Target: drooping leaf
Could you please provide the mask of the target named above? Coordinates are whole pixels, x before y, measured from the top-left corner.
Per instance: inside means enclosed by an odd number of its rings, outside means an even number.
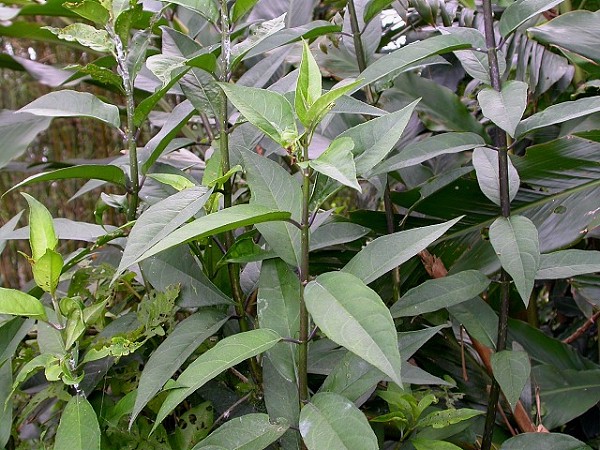
[[[136,262],[144,253],[170,234],[192,217],[201,209],[212,194],[212,190],[199,186],[181,191],[151,206],[140,215],[130,233],[118,269],[115,273],[114,280],[125,270]]]
[[[540,265],[535,279],[558,279],[571,277],[600,271],[600,251],[586,250],[568,249],[570,250],[562,250],[547,254],[542,254],[540,258]]]
[[[216,26],[219,22],[219,10],[217,6],[213,0],[169,0],[169,3],[173,3],[184,7],[201,15],[205,19]]]
[[[571,436],[566,434],[554,433],[543,433],[530,432],[517,435],[505,441],[501,446],[501,450],[521,450],[527,448],[542,448],[545,450],[590,450],[591,447]]]
[[[316,325],[333,341],[343,346],[382,371],[396,383],[401,386],[401,362],[393,320],[387,308],[378,295],[356,276],[342,272],[330,272],[319,276],[305,287],[305,298],[306,306]]]
[[[274,161],[251,152],[243,152],[242,156],[247,177],[247,181],[251,191],[251,205],[266,207],[275,210],[289,211],[293,220],[300,222],[302,213],[302,196],[301,187],[297,180],[293,177]],[[269,245],[281,259],[294,266],[299,266],[301,261],[300,250],[300,230],[292,224],[286,223],[269,223],[256,226]]]
[[[28,294],[15,289],[1,288],[0,286],[0,314],[5,314],[31,317],[36,318],[47,319],[46,312],[42,303],[36,298]]]
[[[19,110],[18,112],[25,112],[39,116],[50,117],[88,117],[97,119],[116,128],[120,125],[119,109],[114,105],[105,103],[92,94],[84,92],[80,92],[69,90],[62,90],[43,95]]]
[[[358,191],[362,192],[360,185],[356,178],[356,170],[355,163],[352,152],[354,145],[353,141],[347,137],[339,137],[332,141],[328,148],[317,158],[308,163],[314,170]]]
[[[453,220],[440,224],[403,231],[380,237],[370,243],[348,262],[342,270],[359,278],[365,283],[369,283],[406,261],[417,254],[440,237],[461,219],[460,217]]]
[[[381,11],[393,3],[394,0],[369,0],[365,5],[363,18],[365,23],[367,23],[371,20],[376,16],[381,13]]]
[[[254,413],[232,419],[221,426],[204,439],[197,445],[192,450],[198,450],[216,447],[234,450],[258,450],[266,448],[282,436],[288,428],[288,422],[282,419],[271,420],[267,414]]]
[[[527,94],[528,84],[521,81],[512,80],[503,84],[501,93],[489,87],[480,91],[477,98],[482,109],[483,115],[488,118],[512,137],[514,137],[516,129],[527,106]]]
[[[540,255],[537,229],[531,221],[523,216],[514,215],[508,218],[500,217],[496,219],[489,229],[489,235],[491,243],[504,269],[510,274],[525,305],[528,305],[534,282],[539,265]]]
[[[57,247],[58,241],[54,228],[52,217],[50,213],[44,205],[28,194],[22,193],[23,197],[27,200],[29,207],[29,228],[30,232],[29,237],[30,245],[32,253],[32,259],[35,263],[46,253],[48,249],[53,250]]]
[[[136,397],[130,420],[130,427],[145,406],[160,390],[165,384],[183,364],[192,353],[207,339],[218,331],[227,320],[227,316],[220,312],[207,309],[196,313],[179,323],[169,335],[153,353],[147,362],[141,374]]]
[[[531,370],[531,366],[527,353],[522,351],[514,351],[504,350],[491,355],[491,361],[494,378],[496,379],[513,411],[529,378]]]
[[[318,393],[302,408],[299,428],[305,444],[309,450],[319,450],[327,448],[329,450],[348,450],[360,448],[362,450],[375,450],[379,448],[376,437],[362,412],[351,402],[338,394],[330,393]]]
[[[100,450],[101,435],[97,416],[94,410],[86,398],[80,395],[75,395],[69,402],[62,413],[60,422],[57,429],[54,448],[57,450]]]
[[[498,317],[494,310],[481,297],[476,297],[448,308],[449,312],[458,322],[462,324],[470,335],[491,349],[495,348],[498,332]]]
[[[300,65],[296,90],[294,106],[299,119],[305,126],[309,126],[311,121],[308,114],[310,108],[321,95],[322,87],[322,80],[320,70],[311,52],[307,42],[303,41],[303,48],[302,59]]]
[[[426,281],[420,285],[410,290],[399,299],[389,310],[394,318],[417,315],[435,311],[455,305],[474,298],[486,289],[490,282],[489,278],[480,272],[475,270],[468,270],[444,277]]]
[[[219,83],[219,85],[226,94],[228,98],[246,119],[274,140],[285,148],[291,145],[297,137],[297,130],[292,107],[289,101],[282,95],[278,93],[262,89],[225,83]]]
[[[332,222],[321,225],[310,234],[310,249],[315,250],[336,245],[347,243],[358,239],[368,234],[370,230],[368,228],[349,222]]]
[[[473,151],[472,160],[476,172],[477,178],[480,188],[484,195],[497,205],[501,206],[500,193],[500,179],[499,174],[498,151],[485,147],[478,147]],[[520,178],[510,159],[508,159],[508,187],[509,201],[511,201],[516,197],[520,184]]]
[[[169,413],[180,403],[191,394],[217,375],[247,359],[253,357],[270,349],[282,339],[274,330],[264,329],[256,329],[251,331],[239,333],[228,337],[218,342],[215,346],[204,353],[191,363],[179,376],[171,390],[167,384],[168,394],[159,411],[153,429],[154,431]]]
[[[485,145],[483,138],[479,135],[474,133],[443,133],[409,144],[399,153],[382,162],[373,168],[371,175],[390,172],[415,165],[441,155],[461,152]]]
[[[15,115],[14,111],[4,110],[0,110],[0,132],[3,137],[0,146],[0,168],[4,167],[7,163],[23,154],[39,133],[45,131],[50,125],[51,119],[44,117],[38,117],[34,115],[24,113]]]
[[[500,22],[499,29],[503,37],[507,37],[509,35],[531,18],[545,11],[554,7],[561,2],[558,0],[517,0],[517,1],[509,5],[503,13]]]
[[[533,131],[552,125],[561,123],[573,119],[591,114],[600,111],[600,96],[587,97],[572,101],[564,102],[552,105],[540,112],[539,112],[520,122],[515,132],[517,137],[520,138]]]

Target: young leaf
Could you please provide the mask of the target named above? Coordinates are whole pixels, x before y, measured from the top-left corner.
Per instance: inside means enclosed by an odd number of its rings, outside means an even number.
[[[317,158],[308,163],[314,170],[358,191],[362,192],[361,188],[356,178],[356,169],[352,151],[354,144],[350,138],[344,137],[340,138],[338,137],[332,141],[328,148]]]
[[[169,186],[179,191],[195,187],[196,185],[186,177],[182,175],[178,174],[162,173],[153,173],[146,176],[161,183]]]
[[[44,205],[28,194],[22,193],[23,197],[27,200],[30,209],[29,214],[30,245],[32,252],[32,259],[35,263],[45,254],[48,249],[53,250],[57,247],[58,241],[55,231],[52,217],[50,213]]]
[[[251,331],[239,333],[228,337],[218,342],[215,346],[204,353],[195,360],[181,373],[176,382],[173,389],[168,389],[168,394],[161,406],[154,425],[152,431],[156,429],[168,414],[181,402],[215,376],[249,358],[253,357],[270,349],[282,339],[274,330],[264,329],[256,329]]]
[[[500,217],[495,220],[490,227],[489,232],[490,241],[504,268],[511,276],[526,307],[532,291],[540,260],[540,255],[537,228],[527,217],[515,215],[508,218]]]
[[[394,318],[417,315],[435,311],[455,305],[474,298],[486,289],[490,282],[489,278],[477,270],[469,270],[441,278],[429,280],[410,290],[389,309]]]
[[[28,316],[34,318],[40,318],[46,321],[47,317],[43,304],[36,298],[30,295],[15,289],[1,288],[0,286],[0,314],[5,314],[23,316]]]
[[[34,278],[36,285],[52,295],[54,295],[61,273],[64,263],[62,256],[57,252],[51,249],[47,249],[45,253],[38,259],[32,263],[32,269]]]
[[[337,99],[342,96],[356,90],[355,87],[360,83],[360,79],[356,81],[334,88],[319,97],[310,107],[306,114],[306,120],[314,125],[318,124],[334,106]]]
[[[20,109],[18,112],[25,112],[39,116],[52,117],[88,117],[97,119],[118,129],[120,122],[119,110],[117,106],[105,103],[92,94],[88,93],[68,90],[55,91],[42,96]]]
[[[437,429],[445,428],[451,425],[456,424],[485,413],[482,411],[465,408],[460,409],[448,409],[439,411],[435,411],[429,414],[419,421],[418,426],[420,428],[430,427]]]
[[[528,86],[526,82],[512,80],[503,84],[501,93],[489,87],[480,91],[477,98],[482,109],[483,115],[488,118],[499,127],[505,131],[514,138],[516,129],[527,106],[527,92]]]
[[[596,272],[600,272],[600,251],[586,250],[568,249],[540,255],[540,265],[535,279],[561,279]]]
[[[295,100],[294,104],[297,116],[303,125],[309,126],[311,122],[308,113],[310,108],[321,95],[322,87],[322,80],[320,70],[311,52],[307,42],[303,40],[303,52],[300,66],[295,94]]]
[[[491,355],[491,361],[494,378],[496,379],[513,411],[529,378],[531,370],[531,365],[527,353],[522,351],[513,351],[505,350]]]
[[[562,1],[558,0],[517,0],[517,1],[509,5],[502,14],[499,27],[501,35],[506,38],[509,35],[531,18],[541,13],[558,5]]]
[[[178,324],[171,333],[152,354],[146,364],[141,374],[134,405],[129,423],[131,427],[136,418],[146,405],[183,364],[192,353],[207,339],[218,331],[229,318],[222,313],[214,310],[206,309],[192,315]]]
[[[175,194],[151,206],[140,215],[130,233],[118,268],[113,278],[113,282],[125,270],[136,262],[141,255],[175,230],[196,214],[201,209],[212,194],[212,190],[202,187],[194,187]]]
[[[302,408],[299,428],[305,444],[309,450],[319,450],[327,448],[329,450],[346,450],[350,449],[375,450],[379,449],[377,439],[364,414],[351,402],[338,394],[330,393],[318,393]]]
[[[266,134],[283,147],[286,148],[293,144],[298,135],[292,107],[289,101],[282,95],[278,93],[257,88],[243,86],[227,83],[219,83],[219,85],[233,104],[247,120]]]
[[[389,311],[378,295],[356,276],[342,272],[330,272],[319,276],[314,280],[308,283],[305,289],[305,298],[306,306],[316,325],[333,341],[343,346],[386,374],[397,384],[401,386],[401,362],[394,323]]]
[[[359,278],[365,283],[370,283],[384,274],[416,255],[440,237],[463,217],[459,217],[450,221],[435,225],[403,231],[380,237],[371,242],[350,260],[342,270]]]
[[[475,169],[479,186],[484,195],[498,206],[501,205],[498,155],[498,151],[483,147],[478,147],[473,151],[472,162]],[[509,157],[508,162],[509,201],[511,201],[516,197],[520,184],[520,178]]]
[[[86,398],[80,395],[77,395],[70,400],[62,413],[59,425],[57,429],[54,448],[56,450],[100,450],[101,446],[101,437],[98,419],[94,410]]]
[[[209,449],[214,447],[223,448],[230,450],[259,450],[267,448],[284,434],[289,427],[287,423],[284,419],[278,419],[272,422],[267,414],[254,413],[241,416],[230,420],[221,426],[204,439],[191,450]]]

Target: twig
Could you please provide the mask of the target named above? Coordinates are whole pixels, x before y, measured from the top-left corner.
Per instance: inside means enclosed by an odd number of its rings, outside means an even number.
[[[252,394],[253,393],[248,393],[233,404],[218,417],[214,422],[211,428],[211,430],[215,428],[221,421],[226,420],[237,407],[249,399]]]
[[[569,344],[573,342],[584,334],[600,317],[600,310],[595,313],[581,326],[573,333],[562,341],[564,344]]]

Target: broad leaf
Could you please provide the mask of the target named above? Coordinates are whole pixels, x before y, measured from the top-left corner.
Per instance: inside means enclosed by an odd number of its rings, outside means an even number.
[[[194,360],[179,376],[173,387],[166,386],[168,394],[161,406],[152,430],[156,429],[168,414],[181,402],[215,376],[249,358],[253,357],[270,349],[281,340],[280,336],[272,330],[266,329],[257,329],[251,331],[239,333],[228,337],[220,341],[213,347]]]
[[[251,152],[243,152],[242,156],[249,186],[252,194],[250,204],[283,211],[289,211],[293,220],[300,222],[302,213],[302,196],[301,187],[297,180],[293,177],[274,161]],[[289,223],[269,223],[256,226],[269,245],[281,259],[294,266],[299,266],[301,261],[300,250],[300,229]]]
[[[234,23],[251,10],[258,0],[238,0],[232,5],[230,13],[231,13],[231,18]]]
[[[354,87],[360,83],[360,81],[355,81],[351,83],[346,83],[342,82],[340,86],[336,86],[329,91],[320,96],[310,107],[306,114],[307,119],[314,125],[319,123],[335,105],[336,100],[344,95],[355,91]]]
[[[57,252],[49,248],[41,257],[32,263],[32,271],[36,285],[52,295],[54,295],[61,273],[64,263],[62,256]]]
[[[500,217],[496,219],[489,229],[489,238],[504,269],[510,274],[525,305],[528,305],[539,265],[540,255],[537,229],[533,223],[525,217],[516,215],[508,218]]]
[[[353,275],[341,272],[330,272],[319,276],[307,285],[304,292],[306,306],[316,325],[333,341],[346,348],[379,369],[399,385],[401,385],[401,361],[398,349],[394,322],[387,308],[378,295],[359,279]]]
[[[113,281],[125,270],[136,262],[145,252],[170,234],[192,217],[202,208],[213,192],[205,187],[194,187],[177,193],[151,206],[140,215],[130,233],[118,269],[115,273]]]
[[[0,144],[0,168],[4,167],[7,163],[23,154],[39,133],[45,131],[49,126],[52,119],[44,117],[38,117],[34,115],[24,113],[15,115],[14,111],[4,110],[0,110],[0,132],[2,136],[2,141]]]
[[[416,450],[459,450],[461,448],[449,442],[437,440],[433,440],[421,438],[414,438],[409,440],[413,445]]]
[[[497,205],[501,206],[500,193],[500,187],[498,155],[498,151],[485,147],[480,147],[475,149],[472,156],[472,160],[476,173],[479,186],[484,195]],[[520,178],[510,159],[508,159],[508,187],[509,201],[511,201],[516,197],[520,184]]]
[[[486,289],[490,282],[489,278],[484,275],[480,272],[475,270],[471,270],[440,278],[426,281],[420,285],[410,290],[389,309],[394,318],[417,315],[435,311],[455,305],[474,298]]]
[[[294,106],[298,117],[304,126],[310,126],[311,118],[307,115],[310,108],[321,95],[322,87],[322,80],[320,70],[314,58],[311,53],[307,42],[303,41],[303,47],[302,60],[299,68],[299,72],[295,96]]]
[[[371,20],[376,16],[381,13],[382,10],[386,8],[393,3],[394,0],[369,0],[366,4],[364,11],[363,18],[365,23],[367,23]]]
[[[562,250],[547,254],[542,254],[540,258],[540,265],[535,279],[557,279],[566,278],[596,272],[600,272],[600,251],[571,249],[569,250]]]
[[[517,0],[517,1],[509,5],[503,13],[500,22],[499,29],[503,37],[506,37],[531,18],[541,13],[558,5],[562,1],[558,0]]]
[[[97,52],[110,53],[114,53],[115,45],[107,31],[98,29],[90,25],[82,23],[74,23],[63,28],[57,28],[49,26],[43,27],[56,35],[59,39],[72,42],[76,42]]]
[[[37,298],[15,289],[1,288],[0,286],[0,314],[16,315],[21,316],[28,316],[34,318],[47,319],[46,312],[42,303]]]
[[[283,95],[262,89],[225,83],[219,83],[219,85],[233,104],[247,120],[285,148],[293,144],[297,136],[297,130],[291,104]]]
[[[197,445],[192,450],[198,450],[216,447],[231,450],[261,450],[266,448],[282,436],[288,428],[287,421],[280,419],[271,421],[268,415],[255,413],[245,415],[232,419],[221,426],[204,439]]]
[[[348,262],[342,270],[359,278],[365,283],[369,283],[416,255],[440,237],[461,219],[460,217],[450,221],[435,225],[403,231],[380,237],[370,243]]]
[[[169,0],[169,3],[173,3],[184,7],[201,15],[205,19],[216,26],[219,22],[219,10],[214,0]]]
[[[368,121],[353,127],[345,131],[338,136],[338,140],[345,137],[351,138],[354,143],[354,147],[352,150],[355,160],[356,170],[359,175],[363,175],[367,173],[382,160],[394,148],[401,136],[413,112],[418,100],[399,110]]]
[[[43,95],[19,110],[18,112],[25,112],[39,116],[50,117],[87,117],[94,118],[114,127],[118,128],[120,124],[119,110],[117,106],[103,102],[93,95],[89,93],[66,90],[62,90]]]
[[[376,437],[363,413],[351,402],[338,394],[330,393],[319,393],[312,397],[310,401],[302,408],[299,428],[305,444],[309,450],[319,450],[323,449],[334,450],[349,450],[353,449],[370,450],[375,450],[379,448]]]
[[[101,435],[97,416],[94,410],[86,398],[80,395],[76,395],[69,402],[62,413],[59,425],[57,429],[54,448],[56,450],[100,450]]]
[[[527,106],[527,91],[528,87],[527,83],[512,80],[505,83],[502,87],[502,91],[499,92],[492,88],[486,88],[480,91],[477,98],[482,109],[483,115],[488,118],[499,127],[505,131],[514,138],[516,129]]]
[[[419,427],[431,427],[435,429],[439,429],[468,420],[479,415],[484,415],[483,411],[465,408],[459,409],[449,409],[438,411],[434,411],[423,418],[419,420]]]
[[[352,152],[354,145],[353,141],[347,137],[339,137],[332,141],[328,148],[317,158],[308,163],[314,170],[358,191],[362,192],[361,188],[356,178],[356,170],[355,163]]]
[[[444,133],[429,137],[413,143],[408,144],[402,151],[377,165],[373,169],[371,173],[373,175],[390,172],[404,168],[414,166],[428,160],[441,155],[457,153],[461,152],[485,145],[485,140],[478,134],[466,132],[468,133]]]
[[[22,193],[23,197],[27,200],[29,207],[29,238],[32,254],[31,259],[36,262],[49,250],[54,250],[58,243],[51,214],[43,204],[28,194]]]
[[[526,384],[530,377],[531,367],[528,356],[526,352],[505,350],[491,355],[491,361],[494,377],[500,386],[505,397],[513,410],[514,412],[515,407]]]
[[[557,433],[544,433],[530,432],[528,433],[523,433],[508,439],[501,445],[501,450],[516,450],[542,448],[545,450],[591,450],[589,446],[569,435]]]
[[[229,318],[222,313],[212,310],[203,310],[190,316],[178,324],[170,334],[152,354],[146,364],[141,374],[134,406],[131,414],[130,427],[145,406],[160,390],[165,384],[185,362],[192,353],[207,339],[218,331]]]
[[[310,234],[310,251],[354,241],[368,234],[370,230],[368,228],[349,222],[332,222],[321,225]]]
[[[600,96],[582,98],[575,100],[552,105],[545,109],[520,122],[516,130],[516,137],[520,138],[533,131],[552,125],[561,123],[573,119],[595,113],[600,111]]]
[[[470,335],[488,347],[495,349],[498,332],[498,317],[496,313],[489,304],[479,297],[474,298],[448,308],[450,315],[454,317],[458,322],[462,324]]]

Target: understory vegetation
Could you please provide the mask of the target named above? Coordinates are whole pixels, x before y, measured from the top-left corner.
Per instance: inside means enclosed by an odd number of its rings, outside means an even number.
[[[600,251],[600,13],[598,0],[172,0],[4,0],[0,7],[1,74],[0,147],[2,286],[0,290],[0,449],[301,450],[586,449],[600,446]],[[27,85],[34,97],[18,105],[6,100]]]

